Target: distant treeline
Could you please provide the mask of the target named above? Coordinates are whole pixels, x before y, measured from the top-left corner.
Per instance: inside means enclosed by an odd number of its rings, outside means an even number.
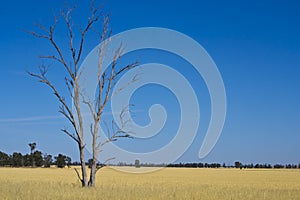
[[[296,165],[297,164],[285,164],[287,165],[277,164],[273,165],[269,164],[243,164],[240,162],[235,162],[234,165],[226,165],[224,162],[222,165],[218,163],[210,163],[212,164],[206,163],[188,163],[170,164],[166,166],[169,167],[176,167],[195,168],[221,168],[219,167],[226,168],[241,168],[239,169],[246,168],[250,168],[248,169],[255,168],[262,168],[266,169],[279,168],[294,169],[299,168],[300,170],[300,164]]]
[[[56,155],[58,156],[53,156],[48,154],[44,154],[40,151],[33,151],[29,154],[22,155],[21,153],[15,152],[11,155],[5,153],[0,151],[0,167],[43,167],[47,168],[54,165],[60,168],[80,165],[80,162],[72,162],[71,157],[61,154]],[[226,165],[224,162],[223,164],[217,163],[187,163],[165,164],[157,164],[145,163],[141,163],[136,159],[134,164],[130,163],[120,162],[114,166],[124,166],[147,167],[161,167],[192,168],[241,168],[239,169],[247,168],[251,169],[252,168],[277,169],[284,168],[289,169],[293,169],[300,168],[300,164],[296,165],[297,164],[277,164],[273,165],[269,164],[243,164],[237,160],[233,165]],[[90,167],[92,160],[91,159],[85,164]],[[104,164],[98,163],[98,166],[104,166]]]
[[[241,162],[237,161],[232,165],[226,165],[224,162],[223,164],[217,163],[186,163],[166,164],[158,164],[144,163],[140,163],[137,159],[135,163],[136,164],[128,164],[124,162],[121,162],[116,165],[119,166],[126,166],[145,167],[163,167],[190,168],[241,168],[239,169],[248,168],[261,168],[270,169],[274,168],[277,169],[281,168],[292,169],[300,168],[300,164],[296,165],[297,164],[285,164],[287,165],[279,164],[272,165],[270,164],[242,164]]]
[[[74,166],[78,166],[81,164],[78,162],[72,162],[72,159],[68,156],[62,154],[58,154],[58,155],[53,157],[52,155],[48,154],[44,154],[40,151],[33,151],[29,154],[22,155],[22,154],[18,152],[14,152],[11,156],[5,153],[0,151],[0,167],[43,167],[48,168],[52,166],[57,166],[55,167],[61,168]],[[92,159],[89,159],[86,163],[86,165],[90,168],[92,164]],[[97,163],[99,167],[104,166],[104,164]]]
[[[53,158],[53,156],[48,154],[44,154],[43,155],[41,151],[33,151],[29,154],[22,155],[22,154],[18,152],[14,152],[11,156],[5,153],[0,151],[0,167],[50,167],[51,165],[55,165],[60,168],[64,168],[63,167],[72,165],[72,161],[71,158],[65,155],[61,154],[59,154]]]

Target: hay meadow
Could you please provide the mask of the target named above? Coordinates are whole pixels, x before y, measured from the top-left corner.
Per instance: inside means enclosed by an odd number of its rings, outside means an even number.
[[[76,176],[74,169],[70,168],[61,169],[55,168],[0,168],[0,200],[17,199],[22,199],[26,200],[33,199],[125,199],[131,200],[136,199],[202,199],[215,200],[219,199],[230,200],[236,199],[251,200],[255,199],[274,200],[300,200],[300,170],[286,169],[274,170],[276,169],[247,169],[243,170],[235,169],[209,169],[169,168],[165,168],[149,173],[145,173],[133,174],[121,172],[113,168],[105,167],[97,175],[97,182],[95,188],[81,188],[79,181]]]

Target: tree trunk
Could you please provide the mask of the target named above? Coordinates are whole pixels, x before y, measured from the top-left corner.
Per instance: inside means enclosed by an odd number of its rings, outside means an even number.
[[[96,177],[97,167],[97,163],[95,159],[93,159],[91,169],[89,184],[88,183],[89,187],[94,187],[95,185]]]
[[[85,161],[84,152],[84,148],[80,146],[79,145],[80,153],[80,160],[81,164],[82,178],[81,183],[82,181],[82,187],[87,187],[88,185],[88,179],[86,169]]]
[[[97,143],[98,133],[100,120],[100,116],[99,116],[95,118],[94,117],[95,122],[93,132],[93,144],[92,142],[93,153],[92,164],[90,174],[89,187],[94,187],[95,185],[97,169],[98,156],[99,150]],[[100,112],[102,112],[101,110]]]

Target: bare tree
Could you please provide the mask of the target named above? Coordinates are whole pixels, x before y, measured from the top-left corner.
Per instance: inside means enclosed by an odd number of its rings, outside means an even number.
[[[33,31],[27,31],[37,38],[42,38],[48,40],[55,51],[54,55],[39,56],[40,58],[53,60],[66,70],[65,82],[66,86],[69,91],[69,95],[73,102],[74,112],[71,104],[70,106],[52,81],[46,76],[48,68],[43,65],[39,67],[39,73],[28,72],[31,76],[37,78],[42,83],[47,85],[52,91],[61,105],[59,112],[72,124],[73,132],[65,128],[61,130],[75,141],[78,147],[80,157],[81,169],[81,173],[75,168],[76,173],[82,184],[82,187],[93,187],[95,183],[97,171],[102,167],[97,166],[99,154],[103,146],[110,142],[116,141],[118,138],[129,137],[128,132],[124,132],[123,129],[127,122],[124,118],[124,113],[128,111],[127,107],[120,113],[120,117],[122,124],[119,128],[113,120],[111,127],[107,129],[109,137],[104,141],[98,142],[100,122],[103,120],[103,111],[113,94],[112,90],[118,78],[127,71],[137,66],[137,62],[121,67],[117,67],[117,63],[122,55],[122,45],[116,50],[112,64],[102,72],[102,64],[105,48],[111,31],[108,26],[109,22],[109,16],[102,13],[100,7],[96,7],[94,0],[90,7],[90,15],[84,28],[80,30],[79,46],[74,45],[74,33],[75,29],[73,25],[72,12],[75,7],[66,9],[60,12],[60,16],[67,28],[69,38],[67,42],[69,47],[69,52],[63,52],[61,48],[55,39],[55,32],[58,21],[58,17],[54,17],[54,24],[48,29],[42,25],[38,25],[40,33]],[[100,33],[100,40],[103,44],[99,50],[99,57],[98,70],[98,91],[95,99],[91,99],[85,95],[80,87],[79,80],[80,76],[79,69],[87,33],[94,29],[94,25],[102,19],[103,21]],[[86,166],[85,162],[86,160],[84,151],[85,147],[84,134],[92,133],[92,163],[90,177],[87,176]],[[90,124],[90,130],[85,130],[83,123],[83,118],[81,102],[88,106],[93,118]],[[137,81],[134,76],[130,82]],[[70,64],[66,61],[72,60]]]

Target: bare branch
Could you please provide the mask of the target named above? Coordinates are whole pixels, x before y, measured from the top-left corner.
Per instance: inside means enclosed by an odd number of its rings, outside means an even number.
[[[134,68],[138,66],[139,64],[140,63],[136,62],[134,63],[133,63],[129,65],[128,65],[125,67],[121,69],[115,73],[113,78],[115,78],[119,75],[125,71],[129,71],[129,70]]]
[[[82,98],[82,102],[88,106],[90,111],[92,115],[94,120],[96,120],[96,116],[97,117],[93,107],[93,103],[88,96],[88,101],[86,98],[84,94],[80,93],[80,94]]]
[[[71,14],[76,7],[75,6],[72,8],[70,8],[65,11],[62,11],[61,14],[63,17],[66,23],[68,29],[69,35],[68,33],[69,39],[69,46],[71,53],[73,61],[74,67],[74,72],[75,78],[77,75],[78,67],[77,65],[76,50],[73,44],[73,37],[74,37],[72,20],[71,18]]]
[[[61,63],[65,68],[68,72],[70,76],[74,81],[75,77],[75,76],[72,70],[66,62],[64,57],[58,45],[54,39],[54,33],[56,28],[57,22],[58,21],[56,16],[54,16],[54,20],[53,25],[50,26],[48,31],[42,24],[36,25],[36,26],[45,33],[41,34],[40,34],[34,31],[24,31],[32,35],[37,38],[43,38],[49,40],[52,45],[58,54],[59,56],[59,58],[58,58],[54,56],[47,56],[45,57],[53,59]]]
[[[64,106],[60,106],[59,109],[60,107],[59,112],[65,116],[69,121],[72,125],[73,127],[75,123],[74,119],[71,118],[69,114],[65,111]]]
[[[67,64],[63,55],[60,49],[54,39],[53,36],[54,29],[50,31],[50,34],[49,39],[51,43],[55,49],[58,54],[60,58],[60,63],[62,63],[65,68],[68,72],[70,76],[74,81],[76,77],[75,75],[72,71],[71,67]]]
[[[75,171],[79,180],[81,181],[79,182],[83,182],[83,179],[81,178],[79,173],[77,169],[75,167],[74,169]]]
[[[140,74],[135,74],[131,80],[121,87],[114,91],[113,95],[112,93],[110,99],[114,97],[113,96],[117,95],[119,93],[126,88],[132,84],[138,81],[138,76],[139,78]],[[118,81],[116,79],[117,79],[119,78],[116,78],[115,81],[116,82]],[[114,84],[115,86],[115,83]]]
[[[49,36],[44,34],[40,34],[33,31],[24,30],[25,32],[32,35],[37,38],[40,38],[49,39]]]
[[[116,141],[119,138],[132,138],[131,134],[130,136],[131,131],[128,131],[126,132],[123,130],[129,122],[129,120],[124,120],[124,117],[125,113],[129,111],[128,106],[125,108],[123,108],[119,116],[121,123],[121,127],[118,127],[118,126],[115,121],[112,121],[112,126],[113,134],[109,137],[103,142],[98,144],[97,148],[100,149],[105,145],[108,143]]]
[[[73,96],[74,82],[72,80],[66,77],[65,78],[65,83],[68,89],[70,97],[73,98]]]
[[[65,128],[66,129],[61,129],[61,131],[62,131],[72,138],[74,140],[79,144],[80,144],[80,140],[79,142],[78,138],[76,138],[74,134],[72,134]]]
[[[42,66],[39,67],[40,73],[40,75],[35,73],[27,72],[30,76],[37,78],[39,81],[40,82],[45,84],[51,88],[54,93],[54,94],[62,105],[62,106],[60,109],[60,113],[62,113],[71,123],[74,128],[79,140],[81,141],[82,138],[80,137],[79,132],[76,125],[74,116],[71,110],[67,104],[65,100],[60,94],[56,88],[46,77],[47,69],[46,67],[42,65]],[[65,110],[66,108],[66,112]]]
[[[93,1],[90,7],[90,16],[88,22],[85,27],[81,32],[81,38],[79,48],[79,50],[76,61],[75,60],[75,65],[77,65],[80,60],[82,54],[83,46],[85,41],[85,37],[87,33],[92,27],[92,25],[98,21],[100,17],[99,10],[99,8],[95,7],[95,2]]]
[[[109,158],[103,162],[100,166],[97,166],[96,171],[96,173],[101,169],[104,167],[105,167],[106,163],[108,163],[110,161],[115,159],[115,157],[111,157],[113,158]]]
[[[40,56],[39,57],[39,58],[44,59],[52,59],[62,64],[63,64],[62,60],[53,55],[48,56],[44,56],[42,55]]]

